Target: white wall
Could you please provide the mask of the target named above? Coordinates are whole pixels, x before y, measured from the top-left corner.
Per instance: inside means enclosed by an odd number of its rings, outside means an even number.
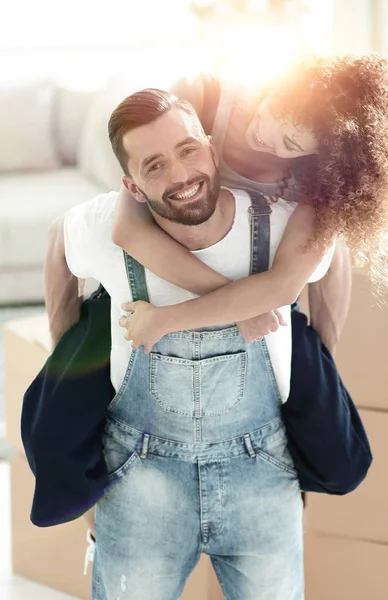
[[[388,53],[388,0],[335,0],[334,8],[333,31],[333,51],[340,54],[345,53],[363,54],[371,52]]]
[[[83,89],[97,89],[104,86],[106,82],[118,78],[124,82],[157,86],[168,85],[175,77],[191,72],[200,61],[199,51],[193,42],[180,43],[178,53],[175,45],[165,43],[139,42],[116,45],[80,46],[28,47],[0,48],[0,83],[19,83],[27,80],[43,78],[51,78],[70,86]]]

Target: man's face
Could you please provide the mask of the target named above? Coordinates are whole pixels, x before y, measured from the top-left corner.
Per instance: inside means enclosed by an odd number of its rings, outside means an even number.
[[[128,166],[131,177],[127,179],[129,189],[138,201],[147,202],[153,213],[161,217],[180,224],[190,226],[198,225],[208,220],[213,214],[217,204],[220,186],[215,154],[207,138],[202,131],[196,118],[179,108],[173,108],[150,124],[139,127],[124,136],[123,143],[129,157]]]

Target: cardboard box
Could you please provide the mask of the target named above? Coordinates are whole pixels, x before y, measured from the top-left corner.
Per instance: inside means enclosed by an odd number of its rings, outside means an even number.
[[[13,569],[15,573],[48,586],[86,600],[90,599],[91,579],[91,565],[87,576],[83,576],[84,558],[86,547],[86,525],[82,519],[63,525],[50,528],[36,528],[30,521],[30,513],[34,488],[34,478],[26,461],[20,435],[20,419],[23,395],[28,386],[42,367],[50,352],[50,339],[47,316],[38,316],[7,323],[4,329],[5,347],[5,364],[6,430],[7,440],[16,451],[10,462],[11,482],[12,548]],[[198,565],[191,575],[185,587],[181,600],[222,600],[222,594],[208,556],[202,556]]]
[[[367,542],[315,535],[307,535],[305,541],[305,556],[306,600],[386,600],[388,596],[388,577],[387,573],[388,557],[388,546]]]
[[[355,538],[361,538],[381,542],[388,544],[388,470],[387,466],[388,448],[388,412],[384,413],[362,410],[360,414],[367,432],[371,444],[374,460],[365,481],[361,484],[357,490],[345,496],[329,496],[318,494],[308,494],[308,499],[305,520],[307,531],[323,533]]]
[[[384,409],[388,411],[388,304],[379,306],[378,300],[374,294],[371,283],[366,276],[356,272],[353,277],[353,284],[351,304],[349,314],[344,327],[336,356],[336,361],[341,374],[349,390],[358,406],[368,408]]]
[[[87,577],[83,575],[84,561],[86,546],[86,524],[80,519],[60,526],[49,528],[37,528],[30,521],[30,513],[34,488],[34,478],[24,456],[16,454],[11,459],[10,465],[11,481],[12,561],[14,573],[48,586],[86,600],[90,599],[91,573],[90,565]]]
[[[49,356],[51,343],[47,315],[41,315],[8,322],[4,327],[5,379],[5,405],[6,439],[12,448],[18,452],[24,452],[20,432],[20,423],[23,395],[28,387],[40,370]]]
[[[336,363],[342,378],[357,406],[361,407],[388,410],[388,302],[384,305],[379,305],[378,300],[373,292],[371,283],[365,275],[356,270],[353,273],[351,302],[348,316],[342,332],[336,353]],[[305,288],[301,297],[301,304],[304,311],[308,313],[308,296]]]

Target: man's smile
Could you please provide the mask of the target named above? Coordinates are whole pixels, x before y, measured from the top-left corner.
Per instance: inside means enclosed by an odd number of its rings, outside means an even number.
[[[202,191],[204,182],[203,180],[192,185],[185,188],[177,193],[173,194],[169,196],[169,200],[180,201],[190,201],[196,199]]]

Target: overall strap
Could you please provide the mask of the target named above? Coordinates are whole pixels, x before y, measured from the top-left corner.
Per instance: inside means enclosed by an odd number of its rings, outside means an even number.
[[[263,196],[260,192],[250,192],[252,203],[248,210],[250,216],[251,228],[251,263],[250,274],[256,274],[268,270],[269,266],[270,236],[270,215],[272,210]],[[145,275],[145,270],[143,266],[131,256],[123,250],[124,259],[129,285],[131,290],[133,301],[143,300],[149,303],[149,299]]]
[[[248,210],[250,216],[251,230],[251,264],[250,273],[251,275],[267,271],[269,267],[270,249],[270,215],[272,211],[264,196],[259,192],[249,192],[252,203]]]
[[[149,299],[145,275],[145,270],[143,266],[131,256],[123,250],[124,259],[127,275],[129,285],[131,290],[133,302],[141,300],[149,303]]]

